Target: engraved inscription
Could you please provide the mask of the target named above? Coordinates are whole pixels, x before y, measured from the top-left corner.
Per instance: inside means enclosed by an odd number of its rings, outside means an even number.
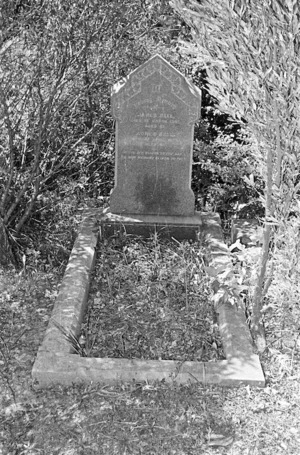
[[[179,161],[183,161],[186,159],[179,147],[171,148],[175,141],[180,139],[180,120],[176,114],[177,105],[165,96],[155,98],[137,101],[130,117],[126,122],[131,124],[132,135],[120,142],[123,147],[121,158],[123,160],[148,160]],[[154,93],[160,92],[162,85],[158,84],[154,84],[150,87]]]

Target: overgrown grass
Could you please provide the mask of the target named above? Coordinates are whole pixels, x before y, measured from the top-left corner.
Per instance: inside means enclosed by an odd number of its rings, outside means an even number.
[[[86,351],[88,356],[175,360],[217,360],[225,357],[222,350],[216,315],[210,298],[211,292],[208,279],[203,270],[203,250],[198,243],[170,241],[159,239],[156,233],[150,240],[144,240],[130,236],[117,236],[100,243],[97,254],[98,260],[96,266],[86,319],[83,330],[86,340]]]
[[[251,455],[298,454],[300,443],[300,371],[299,350],[290,351],[280,343],[282,333],[278,329],[282,315],[277,300],[277,307],[266,312],[265,316],[268,329],[268,349],[262,360],[267,382],[265,390],[246,387],[231,389],[201,385],[197,383],[180,386],[175,383],[121,383],[114,387],[108,387],[103,384],[86,386],[54,387],[39,391],[31,379],[31,369],[48,322],[61,277],[61,268],[41,271],[35,266],[21,272],[0,272],[0,392],[1,396],[0,419],[0,455],[45,455],[134,454],[210,455],[214,454]],[[298,327],[289,325],[291,339],[296,339]],[[296,287],[297,282],[290,280],[290,287]]]

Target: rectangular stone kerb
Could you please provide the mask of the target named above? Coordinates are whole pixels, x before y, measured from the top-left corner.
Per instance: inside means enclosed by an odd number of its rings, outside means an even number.
[[[72,348],[54,324],[53,320],[59,322],[67,333],[73,332],[77,336],[80,331],[80,325],[86,309],[90,277],[95,259],[95,250],[97,239],[97,219],[101,219],[103,212],[92,214],[83,221],[79,235],[72,251],[68,267],[61,286],[43,342],[37,353],[37,357],[32,370],[32,378],[42,387],[57,383],[63,384],[99,382],[114,383],[120,381],[127,381],[162,380],[184,382],[196,381],[206,384],[217,384],[229,386],[246,384],[263,387],[265,383],[258,356],[252,353],[251,343],[248,337],[246,324],[243,332],[234,333],[235,327],[230,323],[233,319],[238,322],[238,326],[242,327],[244,317],[240,312],[236,313],[234,307],[223,306],[221,314],[221,334],[227,359],[222,361],[214,362],[180,362],[169,360],[164,361],[129,359],[97,358],[84,358],[72,353]],[[205,214],[204,233],[209,233],[218,241],[217,222],[216,215]],[[225,252],[220,250],[221,256]]]

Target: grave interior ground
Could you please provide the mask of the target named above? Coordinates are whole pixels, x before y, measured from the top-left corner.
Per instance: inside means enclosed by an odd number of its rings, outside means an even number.
[[[179,242],[174,239],[164,239],[156,234],[147,239],[130,235],[119,234],[99,242],[96,255],[96,263],[88,301],[88,306],[81,332],[84,345],[84,355],[92,357],[136,358],[140,359],[190,361],[198,360],[209,361],[225,359],[215,311],[212,303],[210,281],[203,268],[205,251],[199,242]]]

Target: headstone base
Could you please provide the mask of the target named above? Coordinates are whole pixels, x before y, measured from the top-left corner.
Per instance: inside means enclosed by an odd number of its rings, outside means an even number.
[[[192,216],[172,216],[150,215],[134,215],[127,214],[126,216],[112,213],[109,208],[103,210],[100,220],[101,229],[104,236],[110,236],[122,231],[127,234],[136,235],[147,237],[156,232],[164,237],[171,238],[181,241],[186,239],[195,241],[199,239],[202,225],[201,213],[197,212]]]

